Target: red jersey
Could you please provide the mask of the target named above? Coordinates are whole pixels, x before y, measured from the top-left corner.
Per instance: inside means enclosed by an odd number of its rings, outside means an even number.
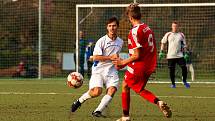
[[[150,73],[154,71],[156,67],[157,58],[156,55],[156,44],[153,31],[145,24],[144,23],[134,26],[130,31],[128,37],[128,48],[130,57],[134,52],[134,49],[139,48],[140,50],[140,58],[137,60],[133,62],[128,64],[128,71],[133,74],[137,74],[144,71],[145,72],[147,73],[148,72]]]

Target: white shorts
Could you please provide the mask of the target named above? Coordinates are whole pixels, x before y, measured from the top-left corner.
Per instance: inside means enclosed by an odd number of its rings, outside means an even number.
[[[108,75],[101,74],[99,73],[94,73],[96,74],[92,74],[90,80],[89,85],[89,89],[91,89],[95,87],[101,87],[102,89],[103,85],[107,88],[105,89],[107,89],[112,86],[117,88],[118,91],[119,85],[119,78],[118,74]]]

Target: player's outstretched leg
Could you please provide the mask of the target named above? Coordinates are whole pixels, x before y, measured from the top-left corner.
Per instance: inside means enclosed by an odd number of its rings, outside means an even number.
[[[158,103],[157,104],[160,109],[164,115],[165,117],[169,118],[173,115],[172,114],[171,110],[164,101],[158,101]]]
[[[75,112],[81,105],[80,101],[78,100],[77,100],[74,102],[73,103],[71,107],[71,112]]]
[[[79,107],[80,109],[81,104],[83,103],[88,99],[92,98],[89,93],[89,91],[85,93],[79,98],[79,99],[74,102],[73,103],[71,107],[71,112],[75,112]]]
[[[112,97],[110,95],[106,94],[102,99],[99,105],[96,109],[96,110],[92,112],[92,116],[97,117],[105,117],[103,118],[107,117],[102,114],[103,111],[111,101],[112,99]]]
[[[85,102],[87,100],[91,98],[94,98],[99,96],[102,92],[102,88],[100,87],[95,87],[91,89],[85,93],[76,101],[72,104],[71,108],[71,112],[75,112],[79,107],[80,109],[81,104]]]
[[[140,96],[141,96],[150,102],[154,104],[157,104],[160,109],[164,115],[165,117],[170,118],[172,115],[172,113],[170,109],[164,101],[160,101],[154,94],[149,91],[145,89],[140,92]]]
[[[108,105],[111,101],[113,97],[117,90],[117,88],[113,86],[112,86],[107,89],[107,93],[102,99],[99,105],[96,109],[96,110],[92,112],[92,115],[96,117],[107,117],[102,114],[103,111]]]

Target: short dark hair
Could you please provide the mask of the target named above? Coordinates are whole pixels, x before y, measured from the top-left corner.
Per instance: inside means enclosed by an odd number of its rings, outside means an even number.
[[[116,16],[114,16],[110,18],[106,21],[106,26],[111,23],[114,22],[116,22],[117,26],[119,26],[119,21]]]
[[[126,15],[138,20],[142,19],[141,18],[141,14],[140,7],[137,5],[140,5],[136,3],[132,3],[127,7],[126,11]]]
[[[176,22],[175,20],[171,23],[173,24],[177,24],[178,25],[179,24],[177,20]]]

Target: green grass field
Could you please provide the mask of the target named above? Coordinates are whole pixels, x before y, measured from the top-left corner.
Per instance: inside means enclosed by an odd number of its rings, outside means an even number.
[[[113,121],[120,117],[121,117],[121,101],[120,94],[121,90],[117,92],[117,93],[109,106],[105,111],[107,118],[92,118],[91,113],[96,107],[99,103],[102,96],[94,99],[89,100],[81,106],[82,107],[73,114],[69,114],[71,103],[84,93],[88,88],[87,81],[81,88],[77,89],[70,89],[65,85],[65,81],[61,79],[57,80],[53,80],[49,79],[45,80],[31,80],[22,79],[18,80],[0,80],[0,121],[94,121],[92,120],[101,121]],[[184,88],[182,84],[177,84],[177,88],[173,89],[169,88],[169,84],[151,84],[151,83],[147,85],[147,89],[151,90],[163,100],[167,102],[171,106],[173,113],[173,117],[169,119],[165,118],[159,110],[158,107],[144,100],[139,96],[132,92],[131,103],[131,114],[132,120],[137,121],[215,121],[215,84],[191,84],[191,88],[189,89]]]

